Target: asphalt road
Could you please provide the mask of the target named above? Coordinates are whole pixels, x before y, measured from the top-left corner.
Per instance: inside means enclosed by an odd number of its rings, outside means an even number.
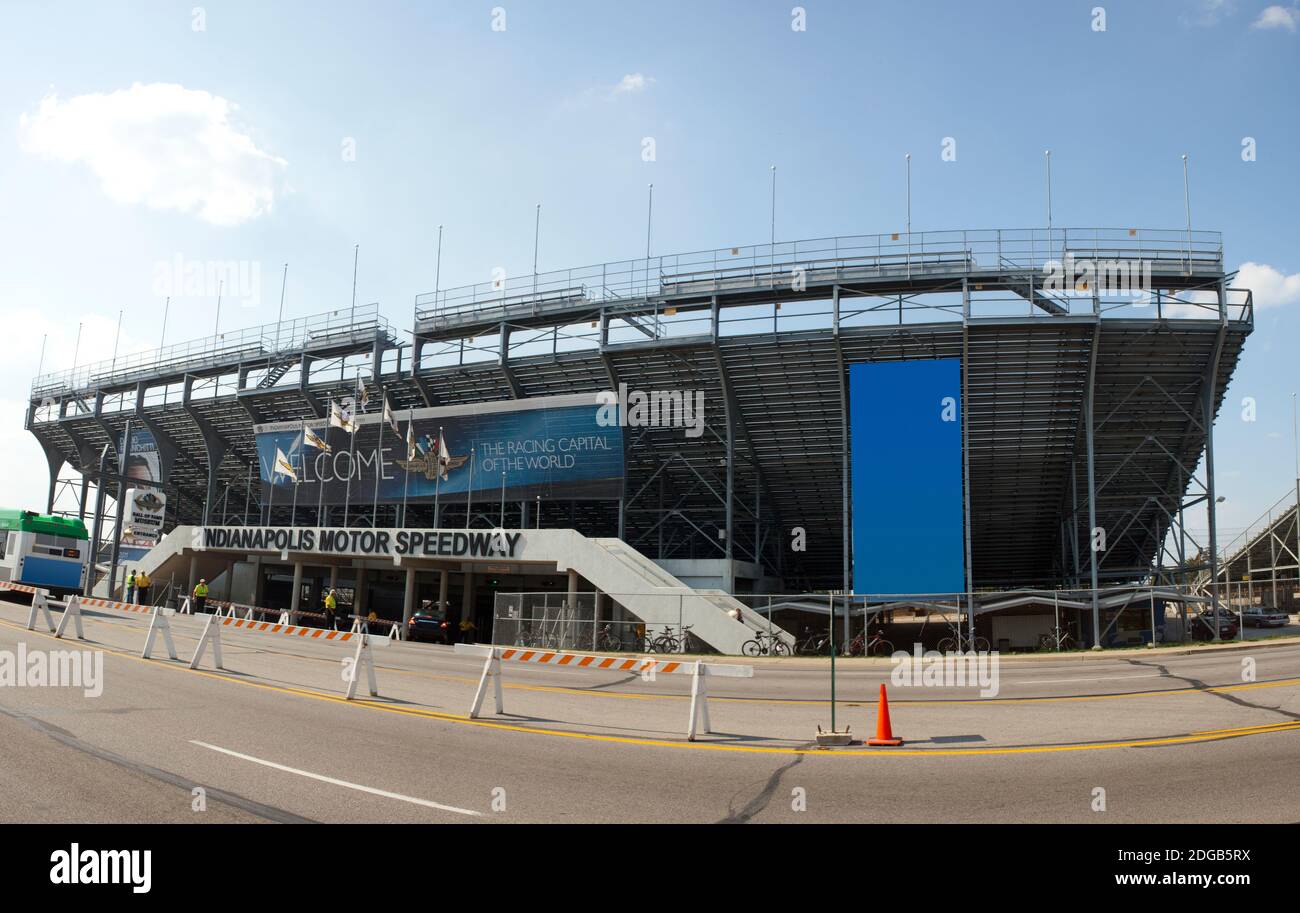
[[[978,686],[889,686],[895,733],[906,740],[904,747],[818,751],[811,745],[817,726],[831,723],[827,660],[754,661],[754,678],[711,680],[714,733],[686,742],[690,679],[505,663],[504,715],[466,718],[482,662],[433,645],[395,644],[376,649],[380,698],[345,702],[343,664],[350,646],[223,627],[225,670],[187,668],[202,620],[172,617],[181,661],[140,659],[148,618],[109,610],[87,610],[85,644],[25,630],[27,608],[0,602],[0,654],[71,649],[103,651],[102,694],[75,687],[0,686],[0,821],[642,822],[802,821],[1259,822],[1300,822],[1300,643],[1249,644],[1220,652],[1138,651],[1003,660],[994,697],[980,697]],[[838,662],[836,721],[859,738],[874,731],[878,685],[890,682],[890,662],[863,659]]]

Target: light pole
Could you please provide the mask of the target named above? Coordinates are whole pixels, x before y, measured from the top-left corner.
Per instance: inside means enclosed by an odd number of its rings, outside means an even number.
[[[1183,166],[1184,189],[1186,224],[1187,242],[1187,271],[1189,275],[1191,271],[1191,236],[1192,226],[1190,208],[1189,179],[1188,168],[1188,155],[1185,153],[1181,155]]]
[[[1296,554],[1300,557],[1300,434],[1297,434],[1296,393],[1291,393],[1293,409],[1293,445],[1295,453],[1296,491]],[[1297,588],[1300,589],[1300,561],[1297,561]]]
[[[1047,219],[1049,250],[1050,254],[1050,249],[1052,222],[1052,190],[1051,167],[1051,150],[1045,150],[1046,172],[1047,210]]]

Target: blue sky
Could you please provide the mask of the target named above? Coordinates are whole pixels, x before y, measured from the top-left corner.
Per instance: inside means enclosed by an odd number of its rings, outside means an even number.
[[[413,296],[433,288],[437,225],[444,224],[442,287],[486,280],[497,265],[513,275],[531,271],[534,205],[542,202],[541,270],[636,257],[644,250],[646,184],[655,183],[655,253],[763,242],[768,237],[768,165],[778,166],[777,240],[901,230],[904,219],[903,153],[913,153],[913,227],[917,230],[1038,226],[1044,224],[1043,149],[1052,149],[1055,225],[1180,228],[1184,220],[1180,154],[1190,155],[1193,226],[1223,231],[1229,265],[1256,264],[1257,326],[1219,422],[1219,478],[1224,532],[1241,528],[1293,483],[1290,410],[1300,329],[1300,180],[1300,15],[1293,6],[1253,0],[1127,0],[1123,2],[805,2],[807,31],[791,30],[791,2],[628,3],[506,0],[478,3],[206,3],[196,31],[195,1],[122,5],[6,3],[0,16],[0,308],[15,344],[0,408],[0,505],[43,507],[44,461],[21,425],[23,403],[46,334],[45,370],[71,367],[78,321],[85,325],[78,362],[110,357],[118,312],[123,310],[122,353],[157,346],[163,300],[155,291],[157,264],[174,259],[257,262],[263,286],[258,307],[225,303],[222,329],[274,321],[281,263],[289,262],[287,317],[344,306],[350,298],[353,244],[361,244],[358,300],[379,302],[395,327],[409,327]],[[206,118],[220,129],[191,139],[223,177],[198,202],[150,163],[169,160],[168,139]],[[213,332],[216,297],[192,294],[175,300],[166,337],[174,342]],[[96,132],[145,144],[129,162]],[[161,90],[176,107],[174,119],[148,119]],[[1240,419],[1243,396],[1257,398],[1258,421]],[[957,161],[940,161],[943,137],[956,139]],[[1257,159],[1242,161],[1242,138],[1256,139]],[[645,136],[655,137],[655,162],[642,161]],[[505,31],[493,30],[493,7],[505,8]],[[1094,31],[1095,6],[1105,8],[1105,31]]]

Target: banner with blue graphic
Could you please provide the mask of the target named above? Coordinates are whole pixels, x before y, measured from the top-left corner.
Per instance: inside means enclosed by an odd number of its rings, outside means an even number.
[[[286,503],[296,485],[298,505],[354,503],[390,503],[431,501],[464,502],[466,497],[517,500],[540,496],[549,499],[615,499],[622,496],[624,476],[624,441],[621,426],[600,424],[594,394],[396,411],[392,423],[382,419],[382,401],[370,401],[370,412],[355,416],[355,433],[324,419],[254,426],[262,481],[276,486],[275,503]],[[408,428],[414,440],[413,449],[408,440]]]

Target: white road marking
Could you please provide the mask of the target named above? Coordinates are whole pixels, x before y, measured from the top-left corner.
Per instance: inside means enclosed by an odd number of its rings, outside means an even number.
[[[283,765],[196,740],[189,740],[192,744],[271,768],[370,794],[402,801],[422,806],[474,817],[482,817],[481,812],[460,808],[350,782]]]

